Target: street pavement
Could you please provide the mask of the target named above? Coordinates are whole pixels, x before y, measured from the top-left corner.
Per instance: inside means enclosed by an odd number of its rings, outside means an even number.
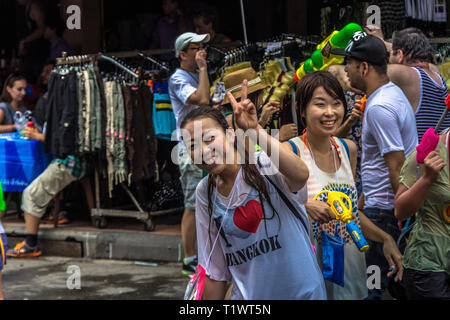
[[[148,265],[139,265],[135,262],[125,261],[80,259],[53,257],[40,257],[36,259],[9,259],[3,273],[3,289],[6,300],[182,300],[189,279],[181,274],[181,263],[144,263]]]

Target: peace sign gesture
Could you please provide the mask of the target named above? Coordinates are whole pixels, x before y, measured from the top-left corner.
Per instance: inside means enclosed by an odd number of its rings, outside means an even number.
[[[242,85],[241,98],[240,102],[237,102],[233,95],[229,92],[227,92],[228,99],[231,103],[233,110],[236,124],[239,128],[244,130],[253,129],[257,129],[258,125],[258,121],[257,112],[255,105],[248,98],[248,81],[244,80]]]

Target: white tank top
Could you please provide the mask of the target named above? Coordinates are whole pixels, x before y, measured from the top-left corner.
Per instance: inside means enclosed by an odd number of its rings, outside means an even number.
[[[299,151],[299,155],[308,167],[310,174],[307,184],[308,194],[308,200],[313,200],[316,195],[325,190],[334,191],[339,191],[344,193],[351,199],[353,210],[353,220],[360,226],[357,206],[358,198],[349,156],[346,149],[339,138],[333,137],[338,147],[338,152],[341,159],[341,166],[336,173],[327,173],[318,168],[313,160],[313,156],[300,137],[298,137],[291,140],[297,147]],[[334,220],[327,224],[312,223],[312,229],[314,237],[320,245],[321,241],[321,231],[324,230],[331,236],[335,236],[336,227],[338,227],[339,233],[345,239],[346,243],[354,243],[346,230],[345,224]],[[318,199],[322,199],[325,196],[322,196]]]
[[[323,229],[329,236],[334,236],[337,228],[340,236],[345,240],[344,251],[344,288],[338,285],[329,281],[325,281],[328,300],[361,300],[367,297],[368,291],[366,282],[367,278],[366,268],[365,255],[359,251],[346,229],[346,224],[334,220],[329,223],[323,225],[312,221],[312,236],[314,236],[313,243],[317,245],[318,253],[317,257],[320,266],[322,266],[321,233]],[[324,190],[344,192],[352,202],[353,212],[352,210],[353,220],[361,230],[357,206],[358,198],[349,156],[347,150],[338,138],[333,138],[338,148],[338,153],[341,159],[341,165],[336,173],[326,173],[319,169],[315,164],[313,157],[301,138],[298,137],[291,140],[297,147],[300,156],[308,167],[310,172],[310,176],[307,183],[308,195],[308,200],[313,200],[316,195]]]

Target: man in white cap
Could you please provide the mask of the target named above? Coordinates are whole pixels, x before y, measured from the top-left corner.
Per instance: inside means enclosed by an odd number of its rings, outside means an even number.
[[[173,75],[169,78],[169,93],[177,124],[177,139],[181,143],[180,126],[184,117],[191,111],[201,106],[208,106],[210,103],[210,86],[207,69],[206,54],[203,44],[208,42],[210,38],[209,34],[200,35],[195,33],[188,32],[181,35],[175,40],[175,55],[180,61],[180,66]],[[184,255],[182,274],[187,275],[195,273],[197,263],[196,246],[195,198],[196,187],[203,177],[203,172],[194,165],[189,154],[182,143],[178,144],[178,162],[181,176],[180,178],[184,195],[184,212],[181,224]]]

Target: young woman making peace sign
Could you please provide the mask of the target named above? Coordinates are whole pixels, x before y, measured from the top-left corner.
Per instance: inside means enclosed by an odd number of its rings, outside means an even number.
[[[240,103],[228,92],[234,113],[234,126],[245,131],[253,130],[258,133],[257,138],[251,138],[241,145],[247,145],[247,150],[243,151],[245,161],[238,161],[235,131],[231,129],[221,112],[212,108],[200,108],[187,115],[182,124],[184,142],[193,159],[201,152],[202,160],[197,166],[210,174],[197,186],[196,201],[196,215],[199,262],[206,270],[206,276],[204,295],[204,299],[224,299],[229,281],[234,284],[231,299],[269,300],[284,299],[326,299],[324,282],[310,241],[304,204],[308,198],[304,187],[309,175],[305,164],[290,150],[268,135],[259,124],[255,106],[247,97],[247,81],[243,81]],[[300,214],[297,219],[279,193],[282,192]],[[269,156],[276,156],[279,151],[279,168],[275,167]],[[251,154],[250,150],[258,143],[264,151]],[[275,174],[267,175],[273,169]]]

